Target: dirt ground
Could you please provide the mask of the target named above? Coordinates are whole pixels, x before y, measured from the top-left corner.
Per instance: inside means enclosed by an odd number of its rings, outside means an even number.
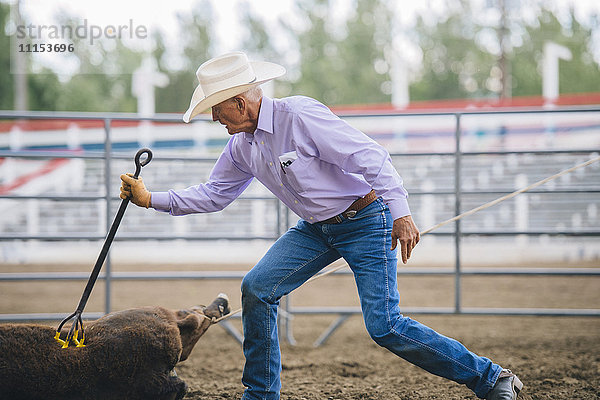
[[[600,317],[518,317],[409,315],[442,333],[459,340],[471,350],[515,371],[525,384],[522,399],[600,399]],[[476,399],[474,395],[465,387],[424,372],[376,345],[368,336],[360,315],[352,316],[322,347],[314,348],[313,343],[337,315],[308,316],[293,317],[293,332],[298,345],[292,346],[282,340],[283,374],[282,399],[353,399],[376,400],[415,399]],[[468,277],[463,280],[461,293],[465,307],[600,308],[600,277]],[[240,399],[243,389],[240,380],[243,363],[242,347],[219,326],[214,326],[203,336],[189,359],[177,367],[178,375],[190,385],[187,399]],[[239,308],[239,280],[217,281],[157,281],[143,282],[117,281],[113,283],[113,310],[145,305],[160,305],[176,308],[209,302],[220,292],[229,293],[233,309]],[[0,282],[0,313],[47,312],[70,313],[76,306],[86,282],[53,281],[49,282]],[[357,306],[356,291],[350,276],[334,276],[319,280],[299,289],[292,298],[293,306]],[[453,304],[454,277],[400,277],[401,305],[406,307],[421,306],[449,307]],[[89,266],[32,266],[0,265],[0,272],[88,270]],[[104,284],[99,281],[85,311],[101,311],[104,303]],[[140,270],[134,266],[115,266],[113,270]],[[243,266],[227,266],[219,269],[243,269]],[[239,319],[232,319],[230,323],[239,328]],[[177,270],[198,268],[176,266]],[[203,269],[217,270],[213,265]]]

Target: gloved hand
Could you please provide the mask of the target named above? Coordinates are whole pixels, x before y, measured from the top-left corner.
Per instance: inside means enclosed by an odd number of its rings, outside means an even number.
[[[127,173],[120,176],[122,183],[120,190],[120,199],[128,199],[135,204],[141,207],[149,208],[151,204],[151,193],[146,188],[141,177],[134,179],[132,173]]]

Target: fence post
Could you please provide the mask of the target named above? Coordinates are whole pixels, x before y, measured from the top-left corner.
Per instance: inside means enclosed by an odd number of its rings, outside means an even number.
[[[106,220],[106,236],[108,235],[111,224],[111,200],[110,196],[111,190],[111,156],[112,148],[110,131],[111,119],[105,119],[104,122],[105,137],[104,146],[104,158],[105,190]],[[111,309],[111,257],[109,252],[106,257],[105,264],[105,314],[110,313]]]
[[[455,142],[455,164],[454,168],[455,172],[454,186],[455,192],[455,215],[461,215],[461,146],[461,128],[460,124],[461,114],[455,114],[456,121]],[[461,314],[461,265],[460,252],[461,238],[460,219],[455,222],[455,230],[454,234],[455,242],[455,314]]]

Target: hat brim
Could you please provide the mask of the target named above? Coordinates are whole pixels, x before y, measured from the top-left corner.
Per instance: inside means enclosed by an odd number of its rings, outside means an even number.
[[[187,123],[197,115],[214,106],[222,102],[268,81],[279,77],[285,74],[286,70],[283,66],[274,63],[266,62],[249,62],[255,72],[256,78],[253,82],[228,88],[214,93],[208,96],[205,96],[200,85],[197,86],[192,96],[190,106],[183,116],[183,121]]]

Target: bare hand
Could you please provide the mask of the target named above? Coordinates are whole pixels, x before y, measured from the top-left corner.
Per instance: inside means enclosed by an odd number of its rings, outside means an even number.
[[[413,248],[416,246],[420,239],[420,234],[418,229],[414,223],[411,216],[409,215],[397,219],[393,221],[392,235],[392,245],[391,249],[394,250],[397,244],[398,239],[400,242],[400,246],[402,261],[405,265],[406,264],[411,255]]]

